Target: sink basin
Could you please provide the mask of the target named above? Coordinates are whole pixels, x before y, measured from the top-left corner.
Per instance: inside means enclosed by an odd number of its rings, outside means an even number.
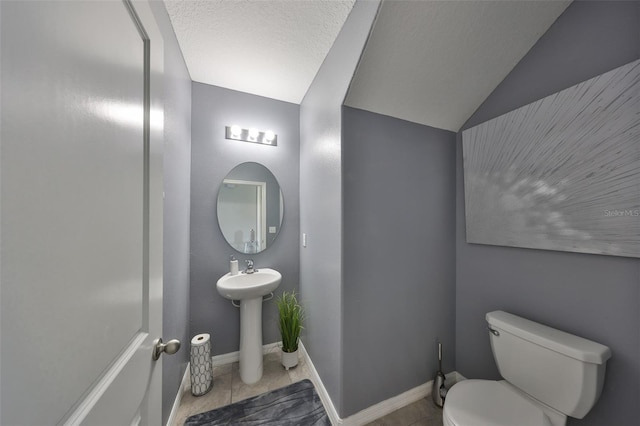
[[[216,286],[219,293],[222,297],[232,300],[243,300],[261,297],[268,294],[276,289],[279,285],[281,281],[281,275],[278,271],[268,268],[261,268],[252,274],[239,273],[235,275],[226,274],[219,279]]]

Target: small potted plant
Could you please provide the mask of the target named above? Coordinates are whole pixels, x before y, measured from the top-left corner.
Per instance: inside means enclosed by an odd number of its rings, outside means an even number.
[[[288,293],[285,291],[276,301],[279,313],[279,327],[282,339],[282,355],[281,362],[287,371],[298,364],[298,351],[299,337],[302,329],[303,315],[303,310],[296,297],[295,292]]]

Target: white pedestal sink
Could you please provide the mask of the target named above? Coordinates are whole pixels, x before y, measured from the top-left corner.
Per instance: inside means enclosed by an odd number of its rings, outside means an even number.
[[[260,380],[263,372],[262,337],[262,307],[263,297],[274,291],[279,285],[281,281],[281,275],[278,271],[268,268],[261,268],[252,274],[241,273],[234,275],[226,274],[217,281],[216,287],[221,296],[230,300],[240,300],[240,351],[239,369],[241,380],[247,384],[253,384]]]

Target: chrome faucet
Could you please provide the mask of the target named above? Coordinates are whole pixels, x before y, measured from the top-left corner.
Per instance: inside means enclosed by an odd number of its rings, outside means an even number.
[[[246,261],[247,267],[244,273],[249,274],[253,274],[254,272],[258,272],[258,270],[256,269],[254,269],[254,261],[251,259],[244,260]]]

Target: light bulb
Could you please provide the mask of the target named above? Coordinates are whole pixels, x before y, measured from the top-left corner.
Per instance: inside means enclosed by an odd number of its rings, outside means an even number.
[[[275,134],[273,131],[269,130],[268,129],[265,133],[265,141],[269,144],[271,144],[275,138]]]
[[[240,137],[242,131],[241,127],[237,125],[233,125],[230,129],[231,137],[235,139],[241,138]]]
[[[248,132],[248,135],[249,139],[255,141],[259,135],[259,131],[255,128],[250,128]]]

